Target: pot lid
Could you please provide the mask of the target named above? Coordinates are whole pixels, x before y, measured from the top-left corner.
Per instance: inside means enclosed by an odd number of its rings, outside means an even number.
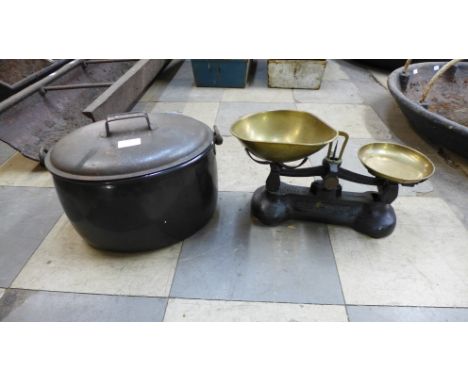
[[[206,151],[213,141],[213,132],[208,126],[197,120],[177,113],[160,113],[156,114],[136,113],[127,113],[108,118],[77,129],[57,142],[45,157],[45,165],[51,173],[67,178],[79,180],[96,181],[122,179],[150,174],[166,170],[183,164],[193,159]]]

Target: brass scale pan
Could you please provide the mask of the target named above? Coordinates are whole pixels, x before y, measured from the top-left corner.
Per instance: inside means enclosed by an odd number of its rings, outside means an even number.
[[[299,160],[316,152],[335,140],[339,133],[324,122],[310,113],[292,110],[277,110],[251,114],[238,120],[231,128],[231,133],[254,155],[271,162],[283,163]],[[409,147],[393,143],[372,143],[361,147],[358,153],[359,159],[371,174],[399,184],[416,184],[429,178],[434,172],[434,165],[425,155]]]

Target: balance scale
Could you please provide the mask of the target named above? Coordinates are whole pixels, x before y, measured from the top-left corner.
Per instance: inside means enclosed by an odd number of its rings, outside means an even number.
[[[243,117],[232,126],[231,132],[244,146],[248,156],[258,164],[270,166],[270,172],[265,184],[256,190],[252,198],[251,213],[262,223],[268,225],[277,225],[286,220],[296,219],[348,226],[360,232],[375,238],[385,237],[392,233],[396,224],[396,216],[391,203],[397,198],[399,186],[413,186],[430,178],[434,172],[434,165],[425,155],[409,147],[392,143],[373,143],[362,146],[357,155],[372,176],[367,176],[350,171],[342,167],[342,156],[349,138],[348,134],[334,129],[310,113],[292,110],[278,110],[253,114]],[[340,183],[340,179],[362,184],[376,186],[378,191],[369,191],[360,193],[343,191]],[[322,149],[328,144],[328,151],[320,166],[302,168],[309,156]],[[281,177],[321,177],[313,181],[309,187],[293,186],[281,181]],[[301,160],[297,166],[290,166],[285,163]],[[340,138],[344,139],[337,155]]]

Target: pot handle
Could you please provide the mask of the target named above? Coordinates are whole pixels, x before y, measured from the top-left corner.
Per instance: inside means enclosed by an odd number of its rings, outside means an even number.
[[[213,128],[214,132],[213,134],[214,138],[214,143],[217,145],[221,145],[223,142],[223,138],[217,126],[215,124]]]
[[[131,119],[140,118],[145,118],[146,120],[148,129],[151,130],[151,126],[149,118],[147,113],[143,112],[130,112],[132,113],[119,114],[108,116],[105,123],[106,137],[108,137],[111,135],[109,123],[114,121]]]

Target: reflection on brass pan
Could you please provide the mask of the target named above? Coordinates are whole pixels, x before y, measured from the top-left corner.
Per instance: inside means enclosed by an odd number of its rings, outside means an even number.
[[[415,184],[424,181],[433,175],[434,171],[434,166],[431,160],[418,151],[402,145],[391,143],[372,143],[361,147],[358,153],[359,159],[371,174],[401,184]]]
[[[248,115],[235,122],[231,128],[232,135],[239,139],[246,148],[255,155],[268,161],[284,163],[301,159],[318,151],[328,144],[336,139],[338,132],[316,117],[309,113],[300,111],[290,110],[277,110],[264,112]]]

